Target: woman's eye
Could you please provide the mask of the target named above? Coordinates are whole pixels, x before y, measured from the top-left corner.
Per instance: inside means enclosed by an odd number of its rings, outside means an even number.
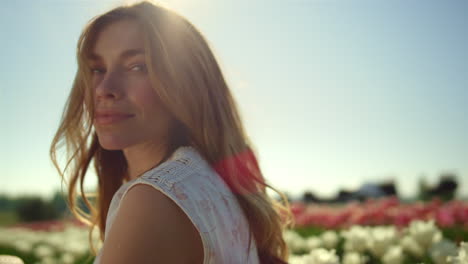
[[[91,73],[94,74],[101,74],[105,72],[105,70],[100,68],[90,68]]]
[[[142,64],[138,64],[136,65],[135,65],[131,67],[131,71],[138,71],[145,72],[146,70],[146,65]]]

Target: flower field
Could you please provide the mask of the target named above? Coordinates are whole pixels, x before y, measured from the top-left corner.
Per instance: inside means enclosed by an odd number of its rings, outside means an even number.
[[[393,264],[428,263],[451,263],[464,264],[468,263],[468,243],[461,242],[458,246],[455,242],[443,236],[442,231],[435,225],[433,220],[427,221],[414,220],[406,228],[398,229],[394,226],[361,226],[357,225],[337,231],[333,230],[327,230],[318,235],[305,237],[292,230],[284,231],[284,238],[292,254],[289,260],[290,264],[353,264],[376,263]]]
[[[401,203],[395,197],[363,202],[352,202],[344,205],[306,204],[298,202],[292,204],[292,209],[296,222],[296,229],[284,231],[284,236],[289,249],[292,254],[289,260],[291,264],[333,264],[337,263],[350,264],[379,263],[387,264],[434,263],[438,264],[449,263],[468,264],[468,243],[463,241],[468,241],[468,202],[458,200],[442,203],[438,198],[429,202]]]
[[[400,228],[406,226],[411,222],[415,220],[429,220],[433,219],[439,227],[451,227],[459,225],[468,229],[468,201],[454,200],[444,203],[439,199],[436,198],[429,202],[425,202],[402,203],[395,197],[381,199],[370,199],[364,202],[351,202],[344,205],[339,205],[335,206],[319,204],[306,204],[298,202],[292,203],[292,210],[295,217],[297,226],[302,227],[315,226],[334,229],[338,228],[349,227],[355,225],[392,225]]]
[[[296,227],[291,230],[286,230],[283,234],[291,254],[289,263],[294,264],[380,264],[443,263],[468,264],[468,244],[462,241],[468,241],[468,202],[456,200],[444,203],[436,199],[426,203],[418,202],[405,204],[392,197],[360,203],[350,203],[342,205],[293,203],[292,208],[296,221]],[[28,264],[49,264],[60,263],[67,264],[92,263],[93,259],[90,255],[87,229],[75,222],[50,221],[31,224],[22,224],[0,228],[0,255],[17,255]],[[97,234],[92,238],[98,242]]]
[[[30,224],[18,225],[8,228],[0,228],[0,255],[12,255],[20,257],[26,264],[65,264],[92,263],[93,258],[90,257],[90,249],[88,245],[88,230],[75,222],[48,221],[35,224]],[[97,236],[93,236],[94,241],[98,241]]]

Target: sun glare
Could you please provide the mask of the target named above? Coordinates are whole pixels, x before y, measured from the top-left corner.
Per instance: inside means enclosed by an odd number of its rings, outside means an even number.
[[[194,6],[196,4],[200,4],[201,1],[193,0],[157,0],[159,1],[153,0],[146,0],[162,6],[163,6],[168,9],[180,12]],[[131,5],[132,4],[137,3],[143,1],[141,0],[116,0],[117,4]]]

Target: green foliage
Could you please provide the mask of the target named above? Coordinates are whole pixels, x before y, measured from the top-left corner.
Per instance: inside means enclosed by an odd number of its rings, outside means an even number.
[[[424,263],[429,264],[434,262],[432,260],[427,254],[421,258],[417,258],[413,256],[409,255],[406,255],[405,259],[404,264],[411,264],[420,263]]]
[[[26,221],[24,222],[47,220],[58,219],[68,213],[68,207],[66,201],[66,197],[58,190],[50,200],[45,200],[38,196],[9,197],[5,195],[0,195],[0,226],[5,226],[14,224],[19,221]]]
[[[15,211],[0,211],[0,227],[3,226],[7,226],[15,224],[18,220],[18,218]]]
[[[326,231],[325,229],[320,227],[311,226],[309,227],[299,227],[293,228],[293,232],[294,231],[302,237],[304,238],[312,236],[318,236],[322,234],[322,233]]]
[[[75,263],[78,264],[92,264],[94,261],[95,257],[91,255],[86,255],[88,256],[84,256],[76,261]]]
[[[25,254],[11,247],[7,247],[0,245],[0,255],[9,255],[16,256],[22,259],[26,264],[31,263],[35,263],[40,260],[32,254],[32,252],[28,253],[30,254]]]
[[[3,211],[11,211],[15,209],[16,205],[16,201],[13,199],[12,199],[5,195],[0,195],[0,212]]]
[[[27,197],[29,198],[24,198],[20,201],[16,210],[18,217],[21,221],[27,222],[48,220],[55,219],[59,216],[58,212],[55,209],[50,203],[45,202],[42,198],[36,197]]]
[[[441,230],[443,234],[444,237],[457,243],[461,242],[462,241],[468,241],[468,228],[464,228],[460,226],[455,226],[453,227],[441,228]]]
[[[24,252],[19,251],[12,247],[8,247],[3,245],[0,245],[0,255],[7,255],[16,256],[23,260],[25,264],[33,263],[37,263],[41,260],[35,256],[32,251],[27,253],[22,253]],[[92,264],[94,261],[95,257],[90,254],[91,255],[85,255],[75,260],[74,264]]]
[[[67,210],[68,209],[66,201],[66,197],[59,191],[57,191],[49,202],[60,215],[63,215]]]

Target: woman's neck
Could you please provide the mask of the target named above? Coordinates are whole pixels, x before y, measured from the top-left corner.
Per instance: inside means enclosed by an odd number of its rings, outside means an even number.
[[[169,149],[167,144],[151,142],[146,142],[141,144],[132,146],[127,148],[123,150],[123,152],[127,162],[129,179],[132,180],[137,178],[147,171],[155,167],[156,167],[166,159],[169,154]]]

